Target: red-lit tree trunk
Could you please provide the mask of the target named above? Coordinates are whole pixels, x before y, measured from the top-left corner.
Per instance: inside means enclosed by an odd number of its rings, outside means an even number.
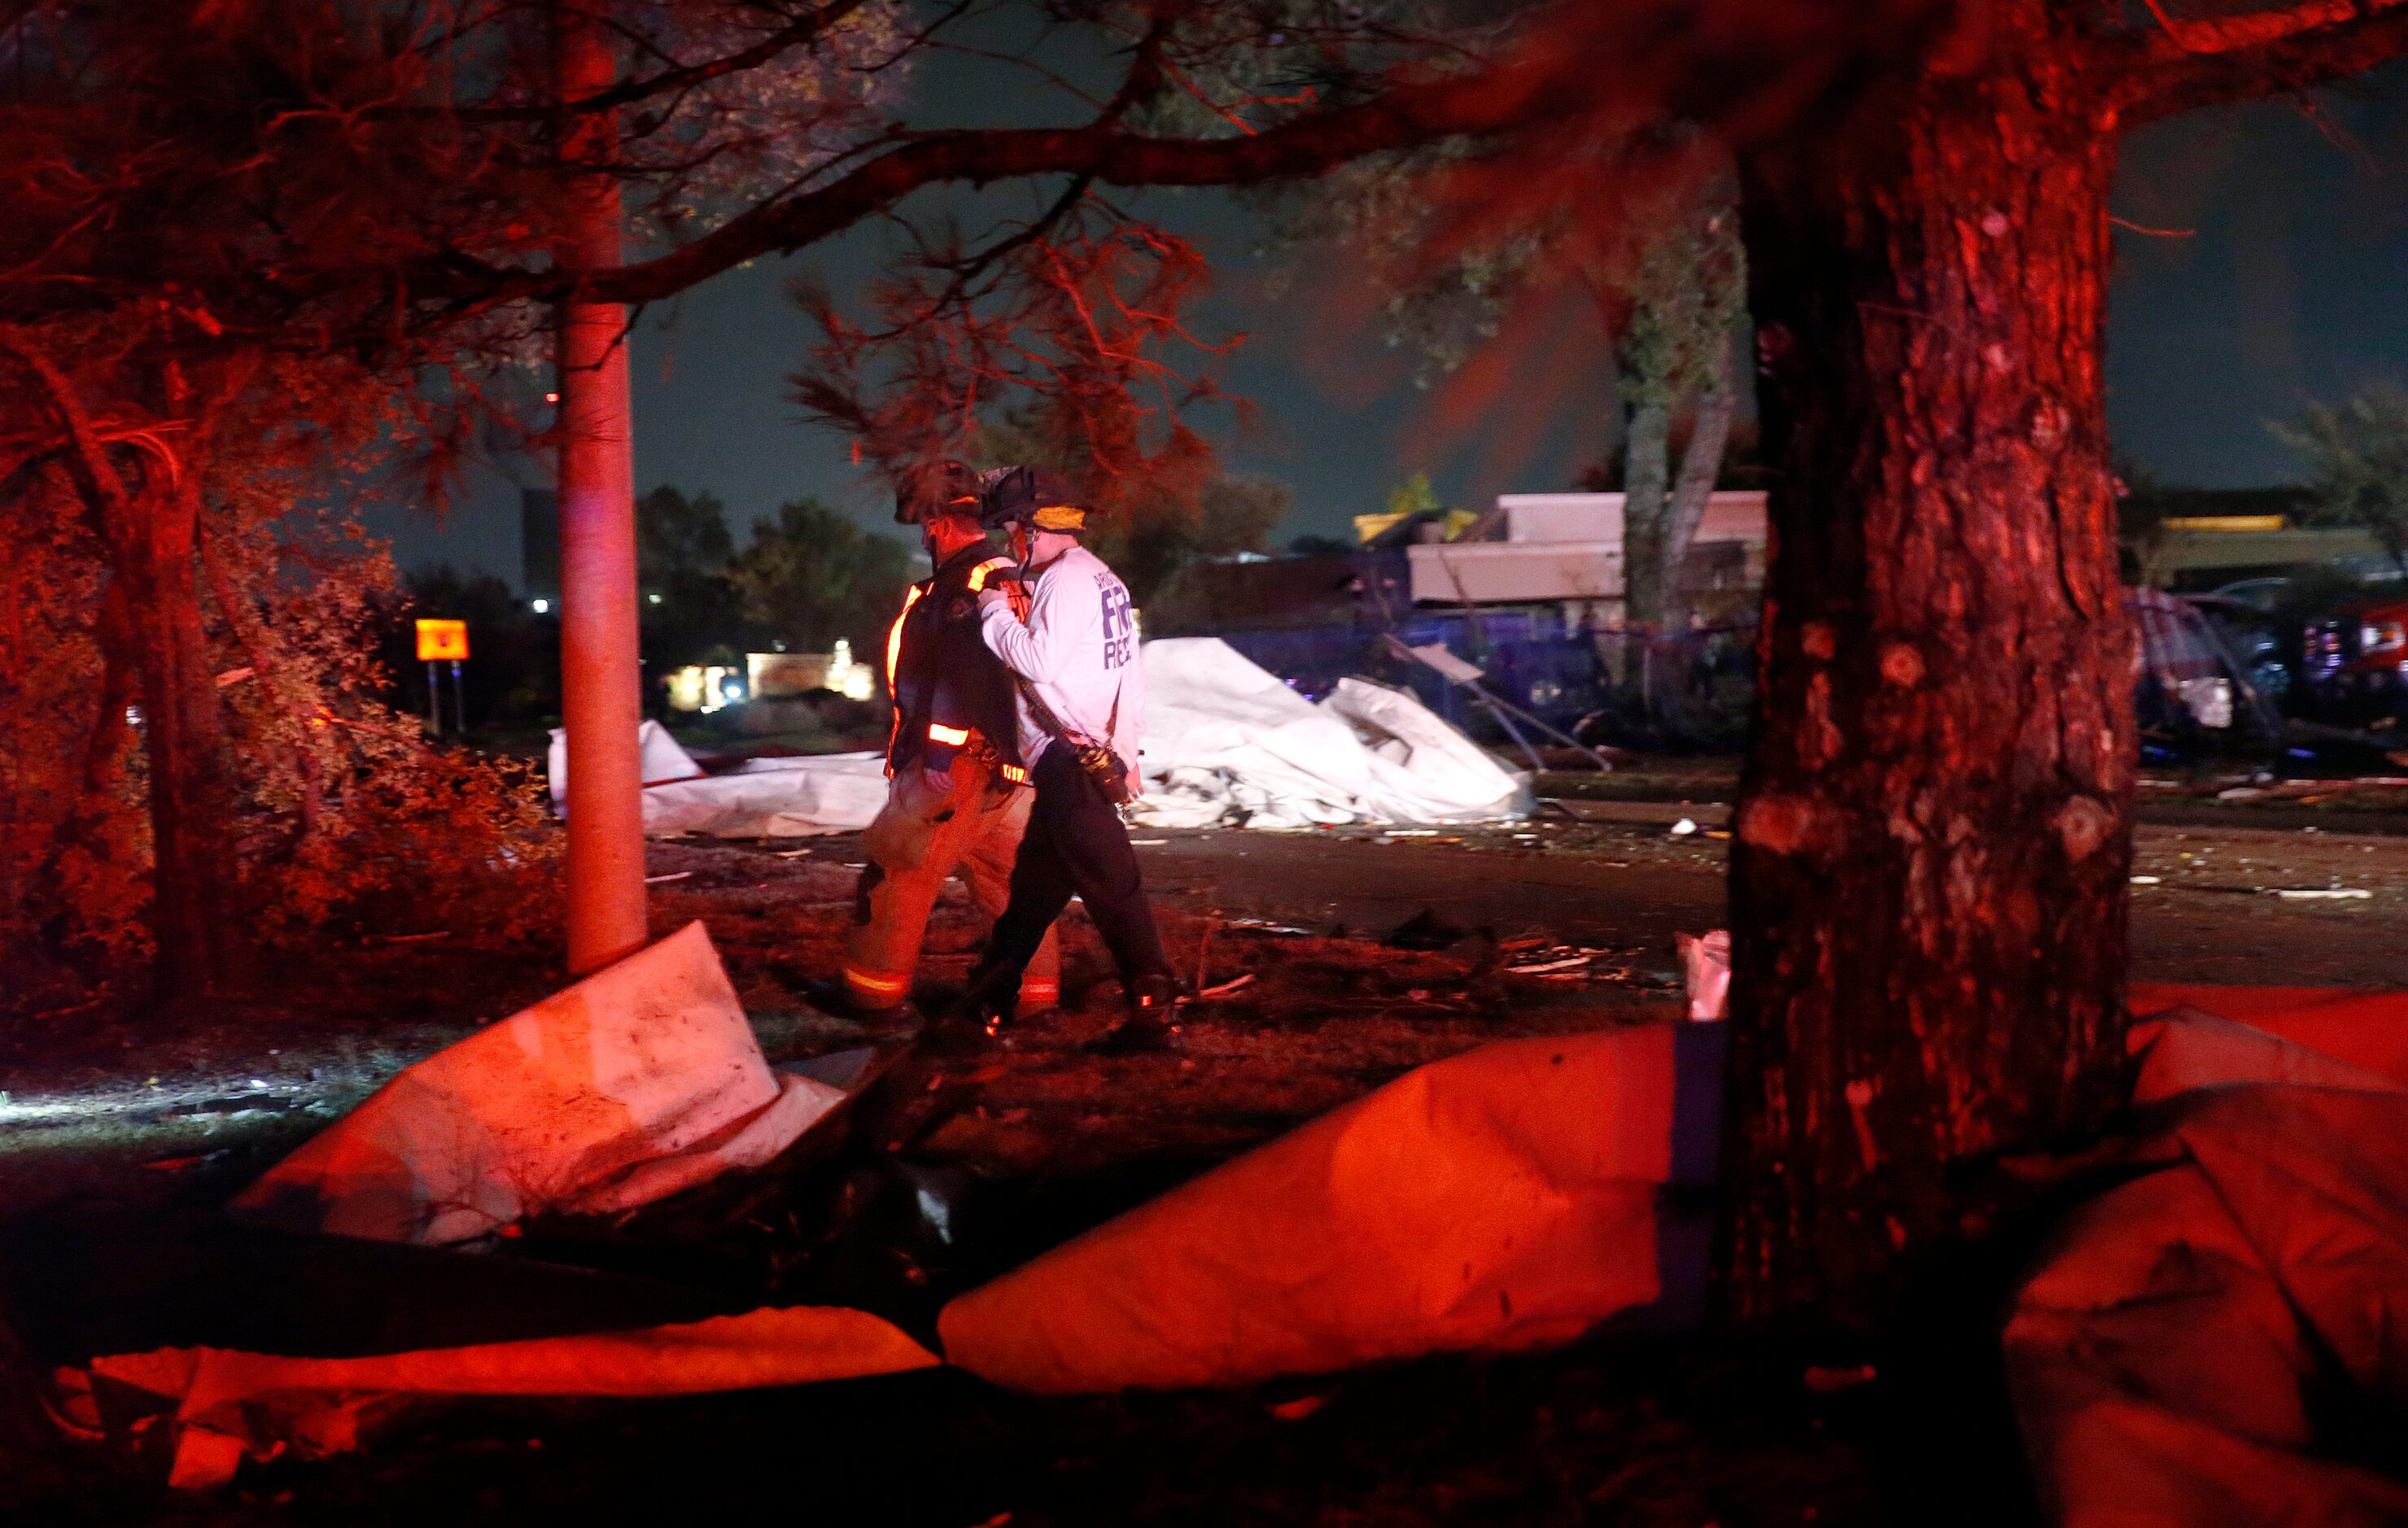
[[[2042,0],[2001,0],[1986,73],[1927,76],[1863,103],[1843,121],[1747,165],[1747,237],[1770,442],[1778,455],[1757,710],[1731,864],[1735,976],[1725,1296],[1742,1320],[1805,1313],[1870,1326],[1922,1259],[1982,1229],[1984,1164],[2092,1129],[2119,1098],[2133,736],[2128,635],[2118,590],[2100,375],[2114,123],[2051,58],[2057,20]]]
[[[152,837],[154,992],[168,1001],[204,996],[223,988],[237,972],[248,943],[234,889],[233,789],[225,766],[223,729],[200,604],[196,563],[202,498],[197,476],[162,442],[163,432],[143,432],[140,464],[123,471],[67,372],[34,340],[14,329],[0,328],[0,351],[36,380],[64,446],[59,454],[98,535],[112,580],[101,616],[111,671],[103,700],[112,707],[123,705],[122,666],[129,661],[137,678]],[[96,736],[85,764],[94,768],[105,744]],[[185,420],[186,438],[205,437],[207,429]],[[110,715],[95,724],[104,731],[117,724]]]
[[[188,471],[170,483],[164,469],[143,493],[123,497],[108,528],[113,577],[127,593],[125,607],[138,669],[153,848],[154,984],[163,999],[192,998],[221,990],[236,973],[246,940],[234,888],[233,792],[226,771],[222,720],[203,623],[196,567],[200,491]]]
[[[561,537],[563,721],[566,735],[566,932],[570,972],[587,974],[642,946],[647,935],[638,741],[641,698],[630,400],[625,311],[619,304],[573,299],[562,306],[559,346],[558,483]],[[556,250],[561,266],[575,273],[615,268],[623,260],[623,197],[607,168],[616,141],[613,112],[573,113],[561,140],[564,163],[589,167],[566,194]],[[554,20],[560,99],[573,104],[607,91],[617,82],[615,35],[607,24],[607,0],[561,0]]]

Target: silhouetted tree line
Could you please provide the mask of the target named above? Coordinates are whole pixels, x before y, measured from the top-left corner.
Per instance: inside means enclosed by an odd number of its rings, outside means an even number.
[[[915,550],[896,536],[866,530],[852,518],[810,496],[787,503],[773,517],[755,519],[739,551],[718,496],[663,484],[637,500],[640,625],[649,711],[666,713],[665,677],[687,664],[739,666],[752,651],[824,652],[845,638],[860,662],[874,664],[913,570]],[[559,629],[556,611],[537,612],[498,576],[466,574],[447,564],[412,573],[386,627],[381,650],[402,707],[423,715],[427,702],[410,621],[422,616],[466,620],[474,656],[461,675],[470,727],[519,730],[557,724],[560,711]],[[448,670],[440,677],[447,727],[453,714]]]

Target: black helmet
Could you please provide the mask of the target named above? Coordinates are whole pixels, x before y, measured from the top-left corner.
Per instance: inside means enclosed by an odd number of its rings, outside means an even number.
[[[978,517],[981,504],[980,478],[961,461],[946,459],[917,464],[904,469],[897,477],[896,520],[900,524],[919,525],[953,513]]]
[[[1023,523],[1045,530],[1075,533],[1082,530],[1090,507],[1058,470],[1041,464],[1011,467],[990,484],[983,497],[982,519],[990,527]]]

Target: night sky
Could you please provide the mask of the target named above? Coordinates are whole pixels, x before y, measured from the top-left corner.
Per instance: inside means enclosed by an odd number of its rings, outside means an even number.
[[[2232,488],[2291,481],[2296,465],[2264,426],[2313,397],[2338,399],[2375,378],[2408,378],[2408,69],[2396,65],[2349,90],[2320,94],[2320,120],[2278,102],[2187,114],[2128,138],[2114,210],[2129,222],[2189,235],[2159,237],[2119,229],[2109,340],[2110,414],[2117,449],[2169,482]],[[1149,193],[1135,205],[1206,247],[1222,276],[1202,329],[1249,333],[1219,372],[1226,385],[1259,407],[1259,426],[1240,433],[1225,413],[1203,416],[1233,469],[1277,478],[1294,489],[1297,509],[1279,535],[1344,534],[1348,516],[1380,507],[1387,486],[1420,466],[1453,502],[1480,505],[1498,491],[1562,489],[1595,448],[1573,440],[1612,407],[1532,401],[1563,421],[1543,447],[1505,466],[1481,460],[1480,443],[1434,428],[1426,398],[1372,342],[1347,349],[1312,332],[1317,294],[1348,278],[1342,251],[1317,252],[1299,262],[1306,279],[1276,298],[1252,249],[1261,226],[1226,193]],[[634,349],[638,490],[665,482],[721,496],[738,535],[785,499],[812,493],[876,522],[886,513],[834,434],[800,424],[783,394],[809,335],[782,291],[792,274],[816,268],[842,292],[875,268],[883,232],[867,228],[798,257],[733,271],[646,317]],[[495,477],[473,475],[442,527],[419,512],[372,516],[406,567],[442,562],[518,578],[516,493]]]

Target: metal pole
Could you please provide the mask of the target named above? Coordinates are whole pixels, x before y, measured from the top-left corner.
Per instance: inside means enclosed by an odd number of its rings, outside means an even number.
[[[428,713],[430,731],[435,735],[440,735],[439,692],[436,661],[430,658],[425,664],[429,707]]]
[[[588,974],[643,946],[647,938],[638,742],[641,717],[630,401],[624,310],[621,305],[572,300],[563,305],[559,333],[558,499],[560,515],[563,707],[566,749],[566,935],[570,973]],[[558,0],[555,12],[558,96],[576,101],[610,89],[619,73],[606,0]],[[623,263],[623,211],[618,183],[606,173],[580,176],[570,193],[555,252],[562,266],[572,271],[613,268]],[[606,165],[616,146],[614,112],[580,112],[562,136],[561,158],[571,164]]]
[[[450,667],[454,701],[454,721],[457,732],[464,736],[467,731],[462,680],[462,666],[459,659],[451,660]]]

